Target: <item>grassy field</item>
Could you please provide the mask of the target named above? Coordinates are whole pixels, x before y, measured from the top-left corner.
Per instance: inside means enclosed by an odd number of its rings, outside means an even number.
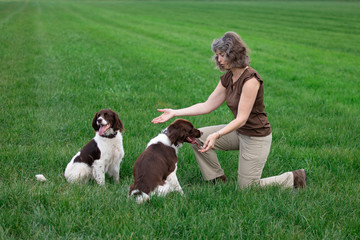
[[[334,2],[188,1],[8,1],[0,0],[0,132],[0,239],[360,239],[360,93],[360,2]],[[164,198],[154,197],[149,204],[139,205],[127,197],[128,188],[132,181],[132,166],[150,139],[159,133],[167,124],[153,125],[150,120],[159,115],[155,109],[165,107],[180,108],[205,100],[217,84],[222,73],[214,68],[210,44],[229,30],[238,32],[251,50],[251,66],[259,71],[265,83],[265,105],[273,131],[272,149],[262,177],[271,176],[304,167],[309,175],[308,188],[299,191],[284,190],[279,187],[237,189],[237,152],[220,152],[219,157],[229,181],[225,184],[212,185],[203,181],[190,145],[180,148],[178,177],[185,193],[183,197],[174,193]],[[120,184],[116,185],[108,178],[105,188],[92,183],[82,186],[67,184],[63,176],[64,169],[74,154],[94,136],[91,123],[94,113],[103,108],[110,108],[118,112],[125,126],[124,140],[125,154],[120,173]],[[233,117],[225,105],[209,115],[187,118],[197,127],[226,123]],[[43,173],[49,181],[42,183],[35,181],[35,174]]]

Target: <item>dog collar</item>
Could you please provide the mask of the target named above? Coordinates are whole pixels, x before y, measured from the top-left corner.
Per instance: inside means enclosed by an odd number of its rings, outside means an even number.
[[[166,127],[165,129],[163,129],[161,133],[162,133],[166,135],[168,135],[168,131]]]
[[[116,137],[116,136],[118,132],[117,131],[113,134],[107,135],[106,135],[101,136],[107,138],[112,138]]]

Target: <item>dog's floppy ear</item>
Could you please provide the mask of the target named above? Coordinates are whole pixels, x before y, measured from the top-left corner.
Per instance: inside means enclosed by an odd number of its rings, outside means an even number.
[[[94,117],[92,122],[92,126],[95,131],[98,131],[100,127],[97,123],[97,117],[98,113],[96,113]]]
[[[113,130],[120,130],[120,132],[124,132],[124,130],[125,130],[123,125],[117,113],[114,112],[114,117],[115,119],[113,128],[115,129]]]
[[[176,147],[179,143],[183,143],[186,137],[186,132],[184,132],[184,128],[183,124],[182,119],[177,119],[179,120],[175,120],[168,128],[168,136],[172,144],[174,144]]]
[[[177,146],[177,141],[179,138],[180,133],[180,129],[178,127],[173,124],[171,124],[167,129],[168,134],[167,134],[171,142],[171,144],[175,144],[173,145]]]

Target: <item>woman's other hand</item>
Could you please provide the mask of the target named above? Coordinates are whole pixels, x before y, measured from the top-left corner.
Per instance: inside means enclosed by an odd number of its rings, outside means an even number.
[[[157,109],[157,111],[162,112],[164,113],[158,117],[155,118],[151,121],[155,124],[162,123],[167,121],[175,116],[174,110],[172,109]]]
[[[214,148],[216,140],[219,138],[219,134],[217,133],[213,133],[209,135],[206,140],[203,146],[202,146],[200,150],[198,150],[198,151],[203,153],[208,151],[209,150]]]

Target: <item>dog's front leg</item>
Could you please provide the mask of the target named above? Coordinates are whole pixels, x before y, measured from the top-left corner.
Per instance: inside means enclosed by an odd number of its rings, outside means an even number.
[[[183,195],[184,193],[181,187],[177,177],[176,175],[177,165],[175,169],[171,174],[168,175],[167,179],[166,179],[169,184],[170,184],[172,192],[173,191],[177,191],[181,193]]]
[[[119,183],[119,176],[120,166],[120,162],[116,163],[118,164],[115,163],[109,166],[108,174],[113,177],[114,183]]]
[[[105,165],[98,163],[103,161],[101,161],[95,161],[93,164],[93,176],[96,182],[100,185],[104,185],[105,183]]]

